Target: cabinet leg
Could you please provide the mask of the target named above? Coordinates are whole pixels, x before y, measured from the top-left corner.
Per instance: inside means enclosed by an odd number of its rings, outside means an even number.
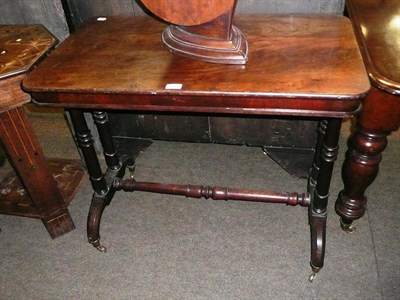
[[[51,215],[44,217],[41,219],[43,223],[50,235],[54,238],[62,235],[74,229],[76,227],[75,226],[67,208],[65,208],[58,211]]]
[[[20,107],[0,113],[0,136],[7,151],[20,180],[26,189],[39,215],[52,238],[58,237],[74,229],[75,227],[63,198],[43,153],[42,149],[39,144],[35,133],[25,113],[24,108]]]

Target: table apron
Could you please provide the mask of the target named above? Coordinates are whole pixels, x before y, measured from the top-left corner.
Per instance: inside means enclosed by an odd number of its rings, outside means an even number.
[[[41,93],[33,92],[32,95],[33,102],[39,106],[57,107],[89,110],[124,110],[150,112],[204,113],[211,114],[267,115],[280,116],[295,116],[312,117],[335,118],[348,118],[353,116],[359,112],[361,108],[361,98],[347,99],[306,98],[288,97],[258,97],[220,96],[216,95],[215,97],[197,95],[195,96],[181,95],[177,96],[173,95],[165,95],[161,96],[147,95],[79,93],[65,93],[51,92]]]

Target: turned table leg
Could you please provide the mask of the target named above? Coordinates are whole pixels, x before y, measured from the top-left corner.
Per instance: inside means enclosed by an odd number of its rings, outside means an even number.
[[[87,221],[87,234],[89,243],[102,252],[106,252],[107,248],[100,244],[100,228],[101,218],[105,208],[111,201],[115,193],[115,189],[112,185],[115,178],[123,178],[125,170],[125,165],[121,163],[116,152],[112,138],[107,125],[107,114],[103,112],[94,112],[94,121],[97,126],[104,151],[106,162],[108,167],[107,171],[103,174],[93,143],[93,138],[85,120],[84,113],[80,110],[72,109],[70,112],[71,120],[75,130],[76,139],[86,163],[92,187],[94,191]]]
[[[94,111],[92,115],[93,115],[93,119],[96,126],[98,130],[100,141],[101,139],[101,144],[103,148],[104,157],[107,165],[111,170],[117,170],[121,168],[121,163],[114,144],[113,138],[108,126],[108,116],[106,112],[102,111]]]
[[[0,113],[0,137],[18,174],[21,181],[24,185],[47,230],[52,238],[60,236],[74,229],[75,227],[59,189],[38,142],[36,136],[23,108],[20,107]]]
[[[316,273],[323,267],[325,251],[326,229],[327,207],[330,185],[334,163],[337,158],[338,150],[338,142],[342,119],[328,119],[330,120],[320,122],[319,134],[316,152],[315,162],[310,172],[309,185],[309,192],[314,192],[309,210],[309,220],[311,232],[311,265],[313,273],[310,277],[311,282],[314,278]]]
[[[353,221],[362,217],[365,212],[367,201],[365,194],[366,189],[374,182],[379,170],[379,164],[382,158],[382,153],[386,147],[387,143],[387,136],[393,131],[398,130],[400,123],[400,97],[382,91],[376,88],[372,88],[371,93],[364,99],[363,108],[358,119],[356,132],[350,137],[348,143],[349,147],[343,167],[343,174],[344,188],[339,194],[335,207],[337,212],[341,218],[341,225],[342,229],[348,232],[353,232],[355,228],[351,225]]]
[[[100,240],[99,229],[101,216],[105,207],[107,204],[107,196],[108,188],[97,157],[93,143],[93,138],[86,122],[83,112],[80,110],[71,109],[70,114],[72,123],[75,130],[75,135],[77,143],[80,148],[87,167],[91,184],[94,192],[87,222],[87,232],[89,243],[101,251],[105,252],[107,250],[100,245]]]

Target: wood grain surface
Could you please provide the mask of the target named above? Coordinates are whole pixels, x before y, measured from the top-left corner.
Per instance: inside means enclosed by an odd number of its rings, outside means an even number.
[[[185,59],[171,54],[162,47],[159,36],[166,25],[148,17],[110,17],[101,22],[94,20],[65,42],[24,81],[24,88],[35,93],[37,102],[86,107],[97,104],[111,108],[163,110],[176,105],[183,111],[202,111],[206,107],[218,107],[229,113],[238,113],[237,108],[248,108],[247,113],[257,113],[253,109],[264,109],[263,114],[280,108],[296,110],[308,109],[318,111],[355,112],[358,108],[358,101],[369,89],[369,84],[350,22],[343,16],[297,16],[243,16],[235,18],[235,23],[241,27],[249,42],[249,60],[247,66],[225,66]],[[179,90],[169,89],[167,85],[173,83],[183,84]],[[86,93],[85,100],[74,98],[74,93]],[[314,103],[306,103],[300,98],[315,99]]]
[[[397,0],[389,0],[382,4],[382,1],[376,0],[352,0],[348,2],[348,9],[352,19],[363,56],[372,84],[379,88],[391,93],[400,95],[400,43],[399,39],[400,33],[400,2]]]
[[[22,0],[15,1],[5,0],[0,0],[0,24],[7,24],[11,25],[16,24],[42,24],[61,41],[65,39],[68,36],[69,32],[62,4],[63,0],[42,1]]]
[[[41,25],[0,25],[0,80],[12,76],[22,73],[24,73],[41,57],[50,49],[56,45],[57,39]]]

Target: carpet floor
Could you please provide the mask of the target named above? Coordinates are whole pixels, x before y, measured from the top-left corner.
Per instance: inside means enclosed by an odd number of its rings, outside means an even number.
[[[102,241],[109,251],[101,253],[88,244],[86,237],[86,220],[92,193],[89,179],[85,181],[68,207],[77,229],[52,241],[40,220],[0,214],[0,299],[191,299],[400,299],[400,203],[399,199],[400,133],[391,135],[377,178],[367,191],[369,201],[366,215],[355,223],[357,230],[351,235],[340,230],[338,217],[334,210],[334,202],[342,186],[340,170],[343,161],[350,124],[347,120],[343,126],[340,143],[341,149],[334,171],[328,213],[326,254],[325,265],[312,284],[308,282],[310,247],[309,229],[306,208],[272,204],[228,201],[194,200],[179,196],[162,195],[140,192],[130,193],[118,192],[104,213],[101,226]],[[306,180],[292,178],[258,148],[239,146],[156,141],[137,158],[136,179],[166,182],[191,183],[273,190],[305,192]],[[56,113],[30,115],[46,157],[80,158],[62,114]],[[11,166],[5,165],[0,170],[0,176],[4,176]]]

